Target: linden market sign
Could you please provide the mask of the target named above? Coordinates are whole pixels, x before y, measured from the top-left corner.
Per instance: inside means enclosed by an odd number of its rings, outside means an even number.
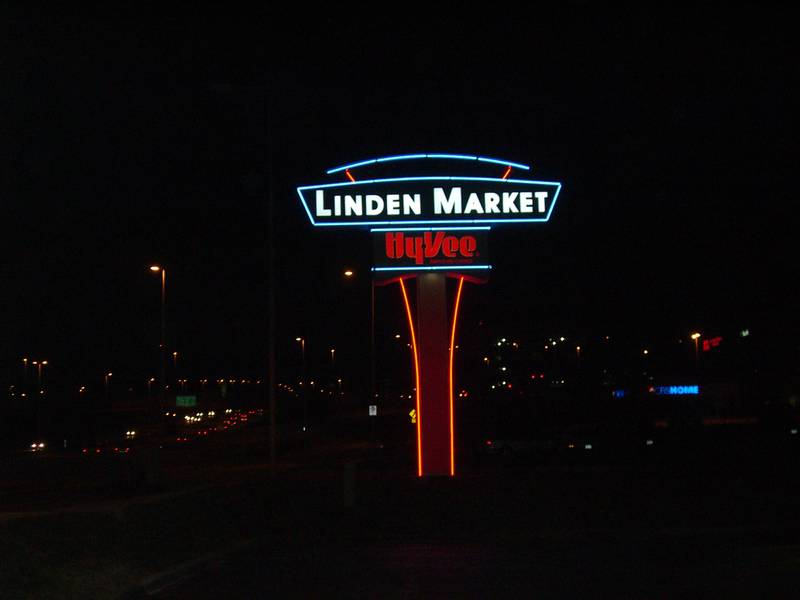
[[[561,183],[511,177],[512,170],[529,171],[529,166],[498,159],[469,155],[443,154],[410,154],[367,160],[331,169],[326,174],[346,177],[347,181],[336,181],[296,187],[298,195],[312,225],[324,227],[369,227],[373,235],[374,271],[464,270],[489,269],[488,232],[494,224],[548,222],[561,189]],[[451,173],[437,175],[399,176],[395,162],[434,159],[434,169]],[[453,174],[454,167],[466,162],[503,175],[498,177]],[[386,172],[385,166],[391,167],[391,177],[364,176],[364,172]]]
[[[409,154],[362,161],[327,170],[328,175],[339,174],[339,180],[297,187],[298,196],[313,226],[369,228],[373,243],[373,281],[385,286],[397,282],[403,298],[413,352],[416,404],[409,414],[416,426],[417,475],[455,475],[456,453],[455,435],[454,362],[458,315],[464,282],[487,283],[489,270],[488,233],[497,224],[548,222],[561,189],[561,183],[511,177],[512,171],[530,171],[530,166],[487,157],[449,154]],[[433,162],[411,176],[398,170],[397,161],[419,161],[433,158]],[[412,309],[407,286],[417,295]],[[455,170],[469,161],[468,168]],[[458,282],[448,287],[448,279]]]
[[[319,226],[355,226],[486,223],[543,222],[549,219],[560,188],[560,183],[511,179],[445,176],[380,179],[298,187],[297,191],[306,211],[313,224]]]
[[[327,174],[344,173],[350,181],[301,186],[296,190],[312,224],[316,226],[352,226],[441,225],[545,222],[549,220],[562,185],[556,182],[509,178],[512,168],[530,170],[528,166],[501,160],[475,156],[435,154],[417,154],[374,159],[331,169]],[[506,168],[504,177],[476,177],[456,175],[416,176],[357,180],[351,173],[351,169],[397,161],[423,158],[435,159],[441,162],[452,160],[484,162],[495,168],[499,166]]]

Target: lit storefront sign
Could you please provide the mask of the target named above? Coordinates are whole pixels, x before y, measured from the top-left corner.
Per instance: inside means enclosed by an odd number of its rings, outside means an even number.
[[[556,183],[510,179],[454,177],[413,177],[407,178],[371,180],[299,187],[298,192],[308,215],[315,226],[417,225],[424,224],[505,223],[514,222],[546,222],[550,216],[561,185]]]
[[[700,387],[697,385],[672,385],[670,386],[656,386],[651,388],[653,393],[657,395],[667,396],[684,395],[698,395],[700,392]]]
[[[444,154],[414,154],[363,161],[328,170],[328,174],[344,172],[349,181],[301,186],[296,189],[311,224],[317,226],[441,225],[545,222],[549,220],[562,185],[557,182],[509,178],[512,168],[529,170],[528,166],[485,157]],[[424,159],[473,161],[506,167],[503,177],[475,177],[449,174],[445,175],[380,178],[359,180],[351,173],[351,169],[403,160]]]
[[[465,228],[442,230],[431,229],[373,230],[374,264],[373,270],[377,272],[404,271],[444,270],[456,268],[461,269],[489,269],[488,236],[488,227],[482,228]]]

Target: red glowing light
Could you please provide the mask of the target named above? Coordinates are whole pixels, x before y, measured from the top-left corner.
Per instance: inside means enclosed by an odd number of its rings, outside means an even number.
[[[505,172],[502,177],[503,180],[507,179],[511,172],[512,168],[511,166],[508,166]]]
[[[454,434],[453,385],[453,363],[455,344],[455,338],[457,319],[464,279],[462,276],[459,280],[454,309],[452,330],[451,331],[449,366],[449,417],[450,439],[450,474],[454,477],[455,470],[454,447]]]
[[[421,429],[421,419],[420,400],[421,396],[419,363],[415,332],[410,306],[403,279],[399,279],[410,330],[414,359],[416,390],[416,415],[417,435],[418,457],[418,476],[422,477],[422,452]]]
[[[355,179],[350,172],[348,168],[345,172],[346,175],[351,182],[355,182]]]

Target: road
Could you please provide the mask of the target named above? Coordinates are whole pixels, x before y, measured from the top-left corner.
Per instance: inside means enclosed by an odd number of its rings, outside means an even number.
[[[127,597],[183,598],[338,597],[424,598],[605,597],[800,597],[796,576],[800,569],[800,486],[794,461],[604,464],[595,462],[538,465],[496,456],[473,461],[464,456],[456,479],[416,479],[411,445],[388,445],[322,433],[285,439],[278,473],[270,476],[264,425],[255,425],[175,444],[162,458],[163,486],[155,490],[115,487],[106,470],[100,468],[94,491],[86,477],[91,462],[75,463],[83,469],[52,486],[42,482],[41,514],[35,514],[36,497],[5,495],[7,502],[28,500],[22,515],[3,514],[7,538],[20,565],[36,564],[43,557],[57,562],[40,574],[56,578],[50,583],[35,573],[16,577],[16,589],[36,589],[38,598],[47,590],[81,589],[85,598]],[[57,496],[79,480],[87,487],[64,499]],[[59,506],[77,506],[83,513],[59,514]],[[43,539],[63,552],[40,547]]]
[[[258,541],[251,547],[209,560],[189,577],[157,590],[153,597],[176,600],[187,598],[336,597],[424,598],[725,597],[800,597],[800,520],[797,487],[786,481],[767,481],[758,473],[647,471],[605,467],[537,468],[485,464],[455,480],[418,481],[384,465],[370,465],[368,461],[358,466],[356,503],[345,509],[340,499],[342,472],[315,470],[294,472],[290,486],[294,508],[282,518],[280,528],[254,532]]]
[[[102,502],[119,501],[159,491],[174,491],[236,477],[241,468],[264,464],[268,457],[262,412],[254,411],[237,411],[226,416],[191,424],[180,423],[173,432],[141,436],[131,439],[118,438],[102,444],[60,448],[49,448],[41,452],[22,452],[0,457],[0,513],[30,510],[50,510]]]

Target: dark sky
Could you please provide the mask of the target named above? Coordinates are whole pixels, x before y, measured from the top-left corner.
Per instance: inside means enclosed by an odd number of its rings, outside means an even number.
[[[725,331],[760,323],[798,333],[797,213],[793,179],[796,156],[797,46],[788,14],[768,13],[757,6],[688,12],[671,7],[639,14],[592,11],[581,2],[559,10],[516,16],[499,6],[486,13],[423,14],[408,11],[377,15],[340,9],[326,14],[259,13],[170,15],[97,13],[17,14],[3,16],[0,102],[3,149],[0,382],[15,379],[23,356],[47,358],[61,377],[99,379],[107,369],[140,378],[155,370],[159,329],[159,282],[146,268],[154,261],[168,266],[168,339],[192,376],[254,375],[265,370],[268,190],[275,202],[279,362],[286,368],[298,357],[294,336],[305,335],[312,360],[321,361],[331,346],[339,346],[343,361],[360,362],[368,343],[370,242],[368,232],[322,232],[312,229],[293,192],[295,186],[323,181],[327,167],[390,154],[438,151],[476,153],[531,164],[537,177],[563,182],[563,190],[550,224],[497,228],[491,233],[492,281],[465,296],[465,320],[484,321],[493,332],[586,337],[609,330],[652,338],[696,329]],[[376,291],[378,331],[387,334],[403,326],[395,288]],[[357,280],[344,283],[340,274],[345,265],[357,268]]]

